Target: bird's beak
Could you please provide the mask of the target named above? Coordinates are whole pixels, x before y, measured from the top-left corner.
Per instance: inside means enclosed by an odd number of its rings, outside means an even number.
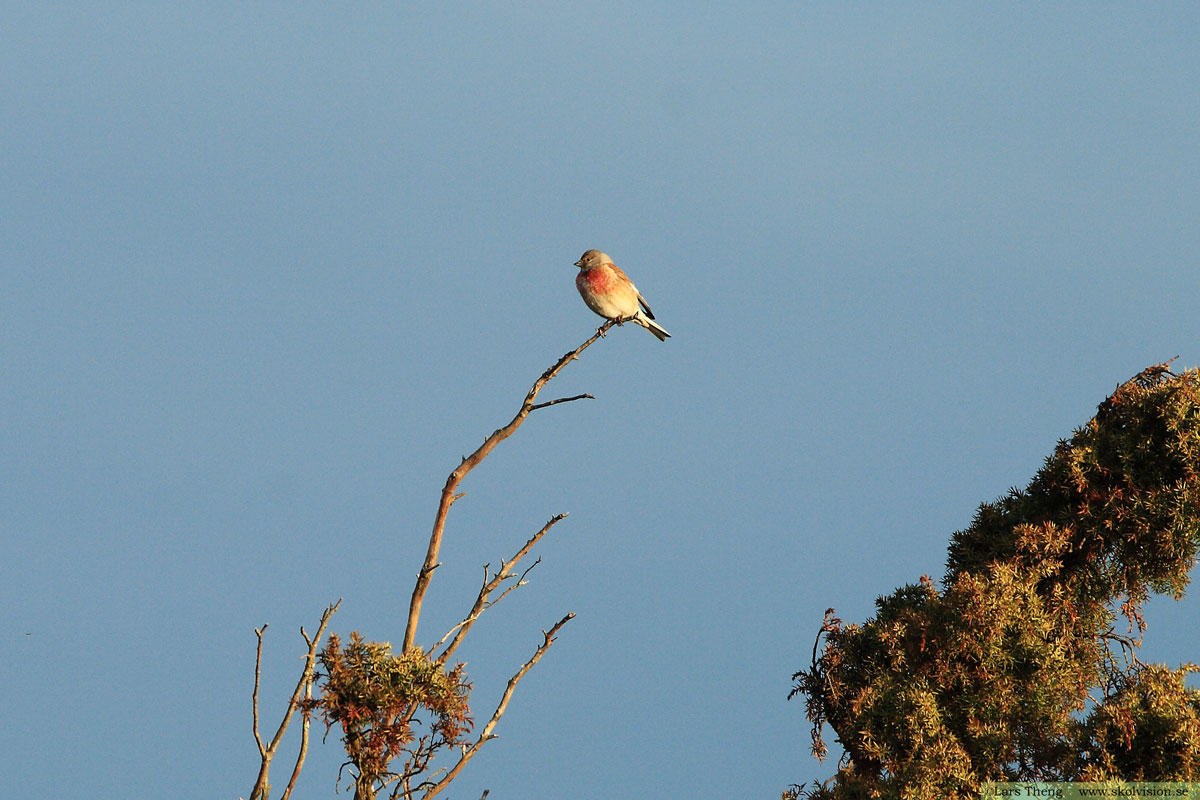
[[[581,267],[582,267],[583,263],[581,259],[580,261],[575,262],[574,266]]]

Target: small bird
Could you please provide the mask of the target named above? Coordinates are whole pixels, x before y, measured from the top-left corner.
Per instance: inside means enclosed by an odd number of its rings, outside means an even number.
[[[580,270],[576,278],[577,289],[588,307],[601,317],[621,323],[629,321],[646,328],[662,342],[671,335],[654,320],[654,315],[637,288],[621,269],[614,264],[608,255],[594,249],[585,252],[575,264]]]

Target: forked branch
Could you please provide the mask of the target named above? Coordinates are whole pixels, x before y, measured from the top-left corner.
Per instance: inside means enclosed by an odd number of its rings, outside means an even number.
[[[301,676],[290,698],[286,712],[269,744],[265,744],[260,732],[258,695],[260,685],[263,638],[267,625],[255,629],[257,644],[254,688],[252,696],[253,716],[253,733],[260,752],[261,766],[254,786],[248,800],[268,800],[270,791],[269,776],[270,766],[295,711],[300,706],[300,697],[310,698],[315,675],[316,650],[330,619],[341,604],[340,599],[324,611],[315,635],[310,638],[303,627],[299,630],[307,645],[307,651]],[[291,777],[282,797],[286,800],[290,795],[307,754],[309,731],[309,719],[305,714],[302,729],[301,745]]]
[[[447,515],[450,507],[457,497],[456,490],[463,478],[473,469],[501,442],[513,434],[532,411],[559,403],[592,397],[585,394],[539,404],[535,402],[540,390],[567,365],[607,332],[616,322],[611,320],[606,322],[590,337],[577,348],[565,354],[536,380],[528,392],[520,408],[511,421],[488,436],[480,447],[462,461],[449,475],[444,485],[432,530],[425,560],[417,576],[411,599],[402,652],[408,652],[414,645],[422,604],[438,560]]]
[[[483,611],[498,602],[511,591],[524,583],[524,577],[537,562],[518,577],[513,571],[517,565],[552,527],[566,517],[565,512],[552,517],[511,559],[502,562],[498,570],[482,586],[471,610],[465,618],[432,649],[439,647],[453,632],[453,638],[443,652],[434,659],[436,663],[443,664],[457,648],[466,634]],[[491,595],[503,582],[516,577],[517,582],[506,589],[495,601],[490,599]]]

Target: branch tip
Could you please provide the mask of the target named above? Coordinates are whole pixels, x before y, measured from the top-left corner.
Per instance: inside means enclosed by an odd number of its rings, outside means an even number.
[[[594,334],[573,350],[563,355],[533,383],[515,415],[507,424],[497,429],[471,454],[463,456],[459,466],[451,472],[444,485],[431,532],[424,565],[419,573],[411,596],[407,622],[401,651],[406,652],[415,646],[416,634],[422,606],[441,547],[447,514],[454,501],[457,487],[461,480],[491,452],[497,445],[515,432],[534,409],[554,404],[587,398],[594,399],[592,395],[584,394],[569,398],[561,398],[542,404],[535,403],[538,394],[566,365],[594,343],[615,322],[607,320]]]

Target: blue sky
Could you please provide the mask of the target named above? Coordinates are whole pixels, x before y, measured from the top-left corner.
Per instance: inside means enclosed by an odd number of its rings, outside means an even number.
[[[432,643],[469,608],[484,564],[508,555],[556,512],[571,512],[546,540],[530,584],[485,615],[463,647],[482,719],[547,627],[569,610],[579,615],[519,688],[499,733],[456,783],[450,797],[773,797],[789,783],[832,774],[809,757],[802,702],[785,702],[792,672],[806,664],[825,607],[861,621],[878,595],[943,569],[947,540],[982,503],[1027,482],[1058,439],[1071,433],[1115,385],[1151,363],[1199,364],[1200,14],[1191,4],[909,5],[646,3],[208,3],[8,4],[0,60],[0,521],[5,784],[13,795],[242,797],[258,765],[249,725],[255,627],[267,621],[263,714],[276,716],[299,668],[299,625],[313,626],[327,602],[345,598],[332,629],[397,643],[443,480],[459,459],[513,414],[531,381],[599,324],[574,292],[572,264],[586,248],[604,249],[632,276],[673,338],[662,344],[629,325],[598,343],[546,390],[549,397],[591,392],[597,399],[540,410],[469,477],[454,509],[418,639]],[[1199,657],[1195,600],[1151,602],[1146,657],[1174,663]],[[310,754],[298,796],[330,797],[341,751],[334,735]]]

